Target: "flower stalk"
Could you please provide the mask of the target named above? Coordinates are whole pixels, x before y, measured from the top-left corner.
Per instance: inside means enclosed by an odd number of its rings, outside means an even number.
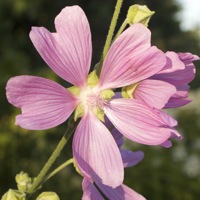
[[[27,193],[31,194],[34,193],[43,182],[46,175],[51,167],[54,163],[57,158],[60,154],[60,153],[66,144],[70,136],[71,136],[75,129],[77,125],[77,123],[71,122],[72,120],[72,118],[69,119],[68,127],[67,131],[61,139],[57,146],[48,160],[36,178],[34,182],[27,192]]]
[[[115,29],[117,22],[120,12],[123,1],[124,0],[117,0],[117,1],[113,15],[109,29],[108,33],[104,47],[101,60],[100,63],[99,69],[98,71],[99,75],[101,70],[102,64],[110,47],[112,40]]]
[[[55,175],[63,169],[69,165],[73,163],[74,163],[74,159],[72,158],[68,160],[62,164],[50,173],[47,175],[43,182],[45,182]]]

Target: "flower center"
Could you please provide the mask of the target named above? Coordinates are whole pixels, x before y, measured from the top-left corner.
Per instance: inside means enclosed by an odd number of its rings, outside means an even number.
[[[75,110],[74,117],[75,122],[79,117],[85,116],[83,115],[88,112],[93,112],[97,118],[98,118],[102,121],[104,121],[104,113],[103,108],[106,103],[107,105],[108,100],[109,100],[113,97],[114,93],[113,91],[108,89],[108,90],[101,91],[101,90],[98,86],[98,78],[95,71],[93,71],[88,75],[87,82],[87,86],[86,86],[83,88],[79,88],[75,86],[73,86],[70,88],[68,88],[68,92],[69,91],[76,96],[79,101],[79,104]]]
[[[97,109],[95,108],[102,109],[104,104],[105,104],[106,100],[101,96],[101,90],[100,92],[98,88],[92,88],[88,86],[85,90],[81,91],[80,95],[79,96],[80,101],[83,106],[84,106],[85,110],[85,111],[92,110]]]

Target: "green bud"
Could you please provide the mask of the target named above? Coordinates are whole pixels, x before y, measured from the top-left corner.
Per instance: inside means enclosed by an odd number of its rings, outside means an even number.
[[[19,172],[21,173],[17,174],[15,178],[17,185],[19,191],[26,192],[30,187],[32,183],[32,179],[28,176],[28,174],[22,171],[23,172]]]
[[[59,196],[54,192],[44,192],[42,193],[38,196],[36,200],[60,200]]]
[[[1,200],[26,200],[26,195],[23,193],[19,191],[11,189],[9,189],[8,192],[7,192],[2,196]]]
[[[141,23],[146,26],[148,26],[148,23],[151,17],[155,12],[148,9],[148,7],[144,5],[143,6],[141,5],[136,4],[132,6],[131,6],[128,11],[127,16],[127,23],[128,21],[129,25],[132,25],[136,23]]]

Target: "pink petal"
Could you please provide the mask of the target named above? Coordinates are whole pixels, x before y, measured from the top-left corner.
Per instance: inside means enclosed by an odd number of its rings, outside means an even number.
[[[73,154],[76,160],[76,162],[81,172],[86,177],[91,180],[98,181],[102,181],[106,185],[108,185],[112,187],[116,187],[122,183],[124,174],[123,165],[120,153],[118,148],[114,139],[106,127],[91,113],[87,113],[81,120],[78,126],[73,139]]]
[[[158,74],[161,73],[169,73],[179,70],[185,69],[185,65],[184,64],[180,59],[177,53],[170,51],[166,52],[165,54],[167,58],[167,62],[165,66],[163,68]]]
[[[176,120],[171,117],[171,116],[164,112],[160,110],[156,110],[155,108],[155,112],[157,112],[157,113],[164,122],[170,127],[171,127],[171,135],[169,139],[175,139],[182,140],[182,135],[181,137],[180,133],[173,127],[178,125],[176,124],[178,124]],[[167,140],[160,145],[166,148],[170,148],[172,146],[172,142],[169,140]]]
[[[124,167],[131,167],[137,165],[142,159],[143,161],[144,155],[145,154],[141,151],[132,152],[132,151],[122,149],[120,150],[123,162],[124,163]]]
[[[109,119],[118,130],[126,137],[136,142],[149,145],[158,145],[163,143],[171,136],[170,129],[165,122],[161,119],[159,115],[150,108],[140,101],[135,99],[114,99],[109,102],[111,103],[104,109],[104,111]]]
[[[200,60],[199,56],[189,53],[188,52],[184,53],[183,52],[181,53],[182,52],[178,53],[178,55],[180,59],[181,60],[187,65],[193,63],[191,62],[196,61]]]
[[[166,124],[171,127],[177,126],[178,124],[178,122],[176,120],[166,113],[160,110],[156,109],[153,110],[158,114],[158,115],[165,123]]]
[[[102,196],[96,188],[93,183],[92,183],[85,178],[84,178],[82,183],[83,193],[82,200],[104,200]]]
[[[144,80],[139,83],[136,89],[133,94],[133,97],[137,99],[141,100],[148,104],[150,106],[155,108],[162,109],[168,101],[172,95],[176,92],[176,88],[172,85],[166,82],[157,80],[153,80],[147,79],[149,80]]]
[[[30,33],[30,37],[35,47],[46,63],[61,77],[65,80],[75,85],[80,87],[84,85],[86,81],[90,66],[92,49],[91,42],[91,36],[89,24],[87,19],[84,13],[80,7],[76,6],[70,7],[65,7],[55,19],[55,24],[57,33],[51,33],[43,27],[33,27]]]
[[[162,70],[157,74],[152,77],[152,79],[162,80],[170,83],[176,86],[183,84],[187,84],[193,80],[195,76],[195,67],[193,63],[191,58],[188,62],[188,60],[181,60],[177,53],[176,57],[177,59],[175,60],[173,56],[172,58],[172,51],[171,54],[166,54],[169,61],[170,58],[171,62],[170,64],[168,60],[168,70]],[[185,66],[183,69],[183,65]]]
[[[6,88],[8,101],[15,106],[22,109],[22,113],[16,117],[16,124],[24,128],[32,130],[41,130],[51,128],[56,126],[64,122],[71,114],[76,106],[76,99],[65,88],[58,84],[50,80],[43,78],[31,76],[16,76],[18,77],[11,78],[8,82]]]
[[[188,98],[188,94],[189,86],[187,85],[182,85],[175,87],[177,88],[177,92],[170,98],[168,102],[165,106],[165,108],[175,108],[183,106],[191,102],[190,98],[189,100]]]
[[[166,62],[166,58],[163,52],[162,52],[155,47],[150,47],[150,31],[144,26],[140,24],[137,24],[130,27],[125,31],[115,40],[110,49],[105,59],[100,76],[99,82],[100,86],[104,89],[111,88],[116,88],[126,86],[138,82],[151,76],[161,70],[164,66]]]
[[[145,198],[141,195],[135,191],[123,184],[114,189],[108,186],[102,185],[104,184],[97,183],[97,184],[101,191],[105,194],[108,199],[113,200],[145,200]]]

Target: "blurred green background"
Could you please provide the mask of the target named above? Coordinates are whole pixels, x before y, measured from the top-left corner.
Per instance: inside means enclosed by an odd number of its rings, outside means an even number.
[[[0,100],[1,104],[0,115],[0,196],[10,188],[16,188],[15,181],[15,175],[22,170],[29,173],[30,176],[36,176],[48,158],[66,129],[67,122],[54,129],[43,131],[29,131],[21,128],[14,125],[14,117],[21,111],[8,104],[5,95],[5,86],[8,79],[13,76],[26,74],[29,75],[36,75],[52,79],[66,84],[50,70],[36,51],[29,38],[29,32],[32,26],[43,26],[54,32],[54,19],[63,7],[76,4],[82,7],[88,17],[91,27],[94,53],[93,54],[93,65],[98,62],[101,54],[115,4],[115,0],[103,0],[99,1],[91,0],[59,0],[55,1],[47,0],[0,0],[0,71],[1,75],[0,82]],[[200,75],[199,64],[197,61],[197,73],[196,78],[191,84],[193,103],[185,108],[173,110],[172,113],[179,122],[179,129],[184,137],[182,142],[173,141],[173,147],[169,149],[165,149],[161,147],[151,147],[140,145],[127,141],[125,146],[133,150],[141,150],[145,152],[145,158],[139,165],[133,168],[126,169],[125,182],[126,184],[145,196],[148,200],[194,200],[199,199],[200,195],[200,97]],[[119,21],[119,26],[124,19],[129,6],[136,3],[145,4],[152,10],[157,12],[151,19],[149,27],[152,31],[152,43],[164,51],[171,50],[185,52],[191,52],[198,55],[200,54],[200,36],[197,30],[185,31],[181,31],[180,26],[180,22],[176,17],[181,8],[174,0],[163,1],[151,0],[142,1],[125,0]],[[58,193],[61,199],[80,199],[82,194],[81,184],[82,178],[76,174],[72,166],[70,166],[54,177],[43,186],[42,190],[54,191]],[[71,141],[70,141],[54,165],[58,165],[71,157]]]

